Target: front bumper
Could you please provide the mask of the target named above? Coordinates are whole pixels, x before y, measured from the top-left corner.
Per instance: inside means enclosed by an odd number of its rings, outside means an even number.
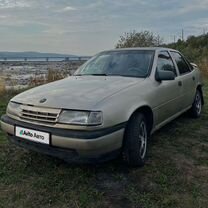
[[[106,160],[111,159],[114,155],[114,153],[118,153],[122,146],[124,131],[126,123],[122,123],[118,125],[108,128],[91,131],[86,131],[65,129],[49,127],[28,123],[16,120],[4,115],[1,119],[1,127],[8,135],[10,140],[14,143],[18,145],[23,147],[57,157],[68,161],[81,160],[96,160],[94,161],[101,160],[99,161]],[[51,137],[50,145],[46,145],[34,142],[29,141],[15,136],[15,126],[20,126],[26,128],[50,133]]]

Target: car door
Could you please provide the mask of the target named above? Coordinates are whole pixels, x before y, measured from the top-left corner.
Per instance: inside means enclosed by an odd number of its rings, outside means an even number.
[[[164,81],[160,82],[156,82],[155,92],[157,97],[155,97],[154,104],[155,102],[157,106],[156,109],[156,124],[160,124],[166,120],[167,120],[176,114],[181,110],[181,106],[180,99],[182,92],[182,88],[180,84],[181,82],[180,78],[178,77],[178,73],[176,69],[175,65],[168,51],[162,51],[158,54],[157,67],[156,74],[158,69],[159,70],[166,70],[173,71],[175,74],[175,80]]]
[[[194,98],[196,90],[196,78],[193,70],[190,65],[180,53],[175,51],[171,51],[171,55],[173,58],[177,66],[179,72],[179,76],[181,80],[182,90],[181,104],[183,109],[185,109],[192,105]]]

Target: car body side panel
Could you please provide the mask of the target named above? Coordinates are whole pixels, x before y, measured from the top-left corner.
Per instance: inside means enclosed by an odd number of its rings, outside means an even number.
[[[176,68],[178,72],[179,77],[182,85],[181,86],[182,90],[181,105],[181,109],[185,109],[193,104],[194,99],[196,91],[198,81],[199,82],[200,79],[199,70],[198,70],[196,65],[193,70],[192,69],[189,73],[183,74],[182,75],[179,73],[179,69],[175,59],[171,52],[173,51],[171,49],[170,54],[172,58]],[[188,64],[188,62],[181,53],[179,53],[183,58],[186,63],[191,67],[191,64]]]
[[[178,80],[176,77],[176,80],[168,81],[164,81],[160,83],[158,82],[154,82],[154,89],[148,98],[149,102],[154,103],[154,107],[153,110],[155,113],[155,125],[156,125],[162,122],[168,118],[172,116],[181,110],[181,97],[182,91],[180,87],[178,85]]]
[[[182,82],[183,91],[182,104],[183,106],[181,107],[185,108],[191,105],[192,105],[195,95],[197,86],[196,73],[197,72],[193,71],[191,72],[181,76]]]
[[[170,83],[167,82],[159,83],[148,78],[141,83],[133,86],[120,92],[114,96],[104,100],[96,106],[96,109],[102,109],[104,117],[104,125],[105,127],[109,125],[114,125],[121,122],[128,121],[133,112],[135,112],[139,107],[147,106],[151,108],[153,112],[154,116],[154,124],[156,125],[176,113],[180,110],[179,101],[180,98],[179,94],[179,90],[177,88],[177,80],[173,81]]]

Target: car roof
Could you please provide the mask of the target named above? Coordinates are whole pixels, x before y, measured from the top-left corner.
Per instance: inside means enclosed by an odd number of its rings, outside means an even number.
[[[166,50],[171,51],[177,51],[177,50],[169,48],[161,47],[135,47],[131,48],[121,48],[109,50],[103,51],[104,52],[122,51],[131,51],[146,50],[161,51],[165,50],[168,51]]]

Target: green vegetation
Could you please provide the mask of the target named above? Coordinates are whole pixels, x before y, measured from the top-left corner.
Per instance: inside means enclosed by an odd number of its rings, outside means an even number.
[[[180,39],[175,43],[173,43],[166,45],[165,46],[176,49],[180,51],[185,54],[190,61],[198,63],[202,62],[205,58],[207,62],[208,60],[208,34],[204,35],[198,36],[197,37],[193,36],[187,37],[189,38],[185,41],[180,40]]]
[[[159,35],[155,35],[151,32],[150,31],[146,31],[138,32],[134,30],[134,31],[126,33],[123,34],[125,35],[120,36],[120,40],[119,38],[117,45],[116,43],[116,48],[122,48],[139,47],[149,47],[161,45],[163,41],[161,37]]]
[[[208,76],[208,34],[204,35],[198,36],[197,37],[193,36],[187,37],[189,38],[185,41],[178,40],[176,43],[172,43],[164,46],[167,47],[172,48],[178,50],[184,54],[190,61],[195,63],[199,65],[200,69],[203,71],[204,75]]]
[[[206,104],[204,108],[202,117],[196,120],[190,119],[188,115],[184,115],[179,118],[162,129],[154,135],[150,146],[148,162],[144,168],[135,169],[131,169],[123,165],[120,159],[104,164],[95,166],[85,165],[67,164],[62,161],[43,155],[18,148],[8,142],[5,135],[0,131],[0,207],[36,207],[68,207],[72,208],[83,207],[107,207],[122,207],[165,208],[169,207],[186,208],[207,207],[208,203],[208,129],[207,125],[208,115],[208,81],[204,88]],[[9,99],[13,95],[8,95],[0,99],[0,114],[5,113],[6,105]]]

